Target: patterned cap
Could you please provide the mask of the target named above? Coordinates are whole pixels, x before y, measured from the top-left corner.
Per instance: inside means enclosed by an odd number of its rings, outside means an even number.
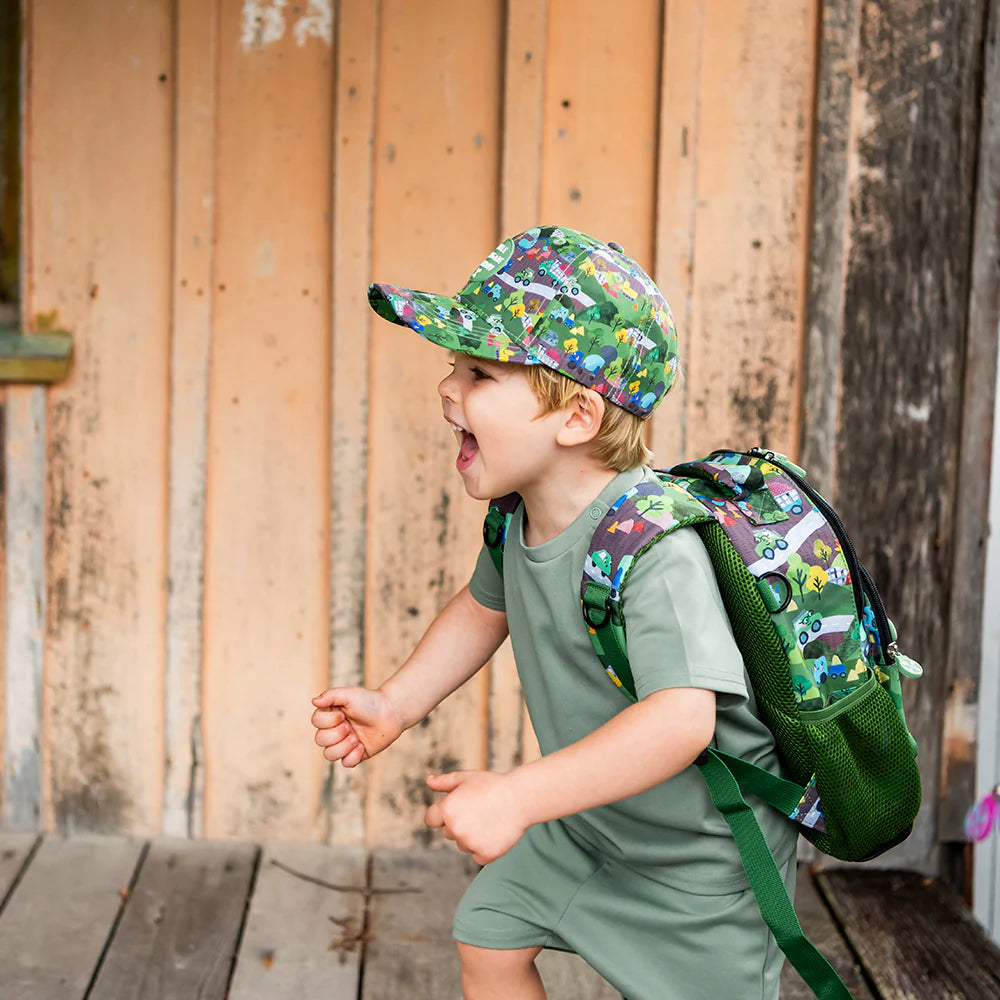
[[[641,417],[647,417],[672,384],[677,366],[677,333],[669,305],[653,281],[616,243],[607,244],[565,227],[542,226],[505,240],[481,263],[459,294],[449,297],[382,284],[369,285],[368,302],[380,316],[399,325],[408,326],[432,342],[455,352],[486,359],[528,365],[543,364],[594,390],[613,403]]]

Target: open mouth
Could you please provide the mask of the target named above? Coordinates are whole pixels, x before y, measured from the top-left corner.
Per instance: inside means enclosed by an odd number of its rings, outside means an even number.
[[[459,451],[455,464],[460,472],[471,464],[479,450],[477,439],[472,433],[459,425],[449,420],[449,424],[455,432],[459,441]]]

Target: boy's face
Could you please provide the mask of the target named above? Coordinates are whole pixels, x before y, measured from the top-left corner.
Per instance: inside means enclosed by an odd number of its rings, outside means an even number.
[[[488,499],[516,491],[524,493],[540,483],[551,470],[559,448],[555,437],[565,417],[559,410],[539,417],[540,404],[532,389],[523,366],[479,359],[454,353],[452,371],[438,386],[444,416],[455,432],[459,445],[456,466],[468,494],[475,499]]]

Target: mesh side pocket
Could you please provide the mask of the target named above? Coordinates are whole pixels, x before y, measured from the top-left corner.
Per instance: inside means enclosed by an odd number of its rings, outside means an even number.
[[[816,783],[827,824],[827,834],[803,831],[820,850],[845,861],[860,861],[878,855],[907,836],[920,805],[920,782],[919,771],[902,722],[890,696],[875,676],[833,708],[809,715],[804,725],[817,771]]]
[[[712,521],[696,526],[713,564],[729,619],[757,699],[758,711],[775,736],[777,749],[791,778],[804,786],[813,774],[812,758],[789,675],[787,655],[757,588],[755,580],[717,522]]]

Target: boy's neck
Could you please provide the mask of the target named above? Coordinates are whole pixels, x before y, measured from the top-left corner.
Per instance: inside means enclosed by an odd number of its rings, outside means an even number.
[[[619,473],[615,470],[587,461],[575,464],[567,464],[566,468],[556,470],[543,481],[521,491],[524,508],[524,541],[529,546],[537,546],[552,539],[572,524],[583,511]]]

